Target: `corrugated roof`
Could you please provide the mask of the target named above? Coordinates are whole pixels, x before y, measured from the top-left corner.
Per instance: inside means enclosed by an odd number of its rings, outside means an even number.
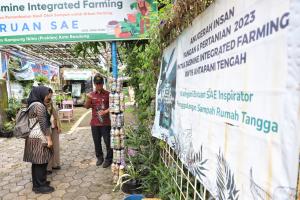
[[[84,58],[80,57],[76,57],[75,53],[73,51],[75,44],[44,44],[42,45],[13,45],[3,46],[0,50],[11,54],[17,56],[21,56],[31,60],[36,61],[47,63],[54,65],[63,66],[84,66],[88,67],[95,66],[104,65],[106,61],[106,58],[100,58],[100,55],[89,55]],[[110,52],[103,52],[103,55],[108,55]]]

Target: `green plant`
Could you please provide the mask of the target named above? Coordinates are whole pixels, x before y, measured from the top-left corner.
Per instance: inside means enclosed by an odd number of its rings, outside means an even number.
[[[141,144],[144,144],[148,141],[147,140],[141,133],[143,133],[144,129],[144,127],[142,126],[138,126],[130,125],[125,127],[126,133],[127,139],[126,137],[125,144],[126,146],[135,149],[139,149],[139,148]]]
[[[26,80],[27,81],[20,81],[18,82],[22,85],[24,92],[24,93],[23,97],[26,98],[28,97],[32,89],[32,88],[34,81],[30,81]]]
[[[48,78],[48,77],[41,75],[39,75],[35,77],[35,80],[40,83],[43,84],[49,84],[50,82]]]
[[[65,100],[72,100],[72,96],[71,95],[67,95],[66,97],[65,95]]]
[[[56,95],[55,100],[57,103],[61,103],[61,102],[64,98],[64,96],[59,94],[60,95]]]
[[[129,179],[140,180],[141,178],[141,172],[140,170],[142,169],[137,168],[137,165],[134,165],[130,159],[129,162],[126,167],[126,171],[129,176],[128,175]]]
[[[4,122],[3,125],[2,130],[6,132],[10,132],[13,131],[15,124],[13,121],[6,121],[8,122]]]
[[[139,182],[141,179],[141,172],[136,169],[136,165],[134,165],[129,159],[129,162],[126,167],[126,174],[124,174],[121,176],[119,178],[116,185],[113,190],[114,191],[115,191],[119,188],[122,188],[122,185],[130,181],[134,181]]]
[[[168,200],[180,199],[180,193],[178,189],[177,190],[176,182],[171,178],[176,176],[176,172],[175,169],[170,167],[168,168],[161,162],[159,162],[155,167],[153,173],[154,173],[153,177],[154,176],[158,177],[158,186],[159,188],[158,195],[161,199]]]
[[[128,66],[125,71],[126,75],[130,77],[129,84],[134,89],[136,105],[137,105],[135,110],[138,118],[138,126],[135,127],[131,126],[126,131],[127,135],[126,146],[137,150],[136,156],[127,157],[127,163],[131,163],[136,171],[139,173],[141,182],[141,188],[146,195],[152,196],[158,193],[161,185],[157,184],[160,178],[160,172],[156,170],[156,166],[159,162],[159,148],[158,141],[152,137],[151,128],[154,118],[155,111],[154,106],[157,79],[159,72],[159,63],[163,47],[163,44],[160,39],[158,26],[162,17],[167,13],[170,6],[166,6],[169,8],[151,15],[152,22],[152,26],[146,36],[150,38],[148,41],[142,41],[123,43],[120,49],[121,54],[125,62]],[[169,5],[170,1],[160,1],[162,6]]]
[[[127,108],[126,106],[125,113],[132,113],[132,115],[135,111],[135,108],[132,106],[128,106]]]
[[[126,169],[126,171],[129,175],[133,177],[137,177],[141,182],[141,188],[145,194],[155,194],[158,192],[157,177],[153,177],[153,173],[150,173],[153,171],[155,164],[159,162],[159,147],[157,144],[157,140],[152,137],[149,122],[139,123],[139,126],[130,126],[126,127],[126,135],[127,137],[125,143],[128,148],[133,148],[137,153],[133,156],[126,156],[126,163],[130,163],[130,168]]]
[[[18,111],[21,107],[21,102],[19,101],[15,98],[10,98],[8,101],[8,107],[9,108],[5,109],[5,111],[9,120],[11,121],[15,121],[15,118]]]

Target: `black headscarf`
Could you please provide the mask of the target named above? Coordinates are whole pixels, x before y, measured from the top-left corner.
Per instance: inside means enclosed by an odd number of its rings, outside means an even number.
[[[39,102],[43,104],[44,104],[44,100],[47,95],[48,95],[51,90],[50,88],[43,86],[36,86],[38,87],[33,87],[33,89],[32,89],[28,99],[28,107],[31,103],[35,102]]]
[[[46,107],[44,103],[44,100],[47,95],[53,91],[49,88],[44,86],[36,86],[38,87],[33,87],[33,89],[32,89],[28,99],[28,105],[29,107],[31,103],[35,102],[39,102],[43,104]],[[48,112],[44,113],[46,114],[47,122],[47,126],[49,127],[51,126],[50,117],[51,117],[49,113]]]

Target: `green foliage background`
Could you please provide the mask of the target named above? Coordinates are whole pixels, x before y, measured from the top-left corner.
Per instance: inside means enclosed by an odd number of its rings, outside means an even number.
[[[162,51],[165,47],[167,43],[163,41],[160,35],[160,31],[159,27],[162,20],[168,20],[171,16],[172,3],[168,0],[163,0],[158,2],[159,12],[151,14],[151,27],[146,36],[150,39],[132,42],[122,42],[120,49],[120,54],[126,66],[125,74],[131,78],[129,84],[134,88],[135,94],[136,108],[135,112],[138,118],[138,126],[135,130],[130,129],[127,133],[128,137],[126,146],[135,148],[138,153],[135,157],[128,157],[129,161],[127,162],[134,166],[134,167],[139,174],[138,179],[141,181],[143,193],[150,196],[157,196],[163,199],[177,199],[174,195],[178,194],[175,183],[172,181],[170,169],[166,168],[160,159],[160,142],[151,136],[151,128],[153,124],[155,112],[155,102],[156,86],[160,69],[160,59],[162,55]]]
[[[166,47],[169,44],[191,23],[194,18],[212,3],[212,0],[195,1],[193,0],[177,0],[174,7],[174,0],[156,0],[158,11],[150,15],[151,25],[150,29],[143,38],[148,38],[148,40],[124,41],[118,43],[119,56],[126,65],[125,75],[130,77],[129,85],[133,87],[135,92],[135,101],[136,105],[134,111],[138,118],[134,128],[127,129],[126,136],[127,134],[126,146],[134,149],[138,152],[136,156],[129,157],[126,163],[132,166],[127,171],[133,178],[141,180],[142,185],[141,188],[144,194],[151,196],[157,196],[165,200],[170,200],[179,199],[179,192],[172,176],[174,177],[174,168],[166,168],[160,158],[160,150],[166,144],[152,137],[151,132],[151,128],[153,124],[155,112],[155,100],[156,86],[160,69],[160,63],[163,51]],[[84,57],[89,54],[101,52],[101,48],[106,49],[107,44],[104,42],[93,42],[91,43],[79,43],[74,50],[75,54]]]

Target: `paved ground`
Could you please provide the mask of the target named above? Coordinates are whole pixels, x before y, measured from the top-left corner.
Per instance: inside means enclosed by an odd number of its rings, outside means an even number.
[[[91,113],[89,114],[84,118],[83,119],[78,126],[79,127],[86,127],[90,126],[91,117]]]
[[[50,199],[54,200],[59,199],[82,200],[88,199],[111,200],[122,200],[125,195],[120,192],[112,192],[113,186],[111,172],[110,168],[104,169],[105,168],[95,166],[94,147],[89,127],[79,127],[71,134],[62,134],[60,139],[61,149],[61,153],[62,169],[55,172],[47,178],[51,181],[51,186],[55,187],[55,192],[43,195],[32,192],[31,175],[31,165],[22,161],[24,144],[24,140],[12,138],[8,139],[0,138],[0,200],[12,200],[17,199],[21,200],[26,199],[36,199],[45,200]]]

